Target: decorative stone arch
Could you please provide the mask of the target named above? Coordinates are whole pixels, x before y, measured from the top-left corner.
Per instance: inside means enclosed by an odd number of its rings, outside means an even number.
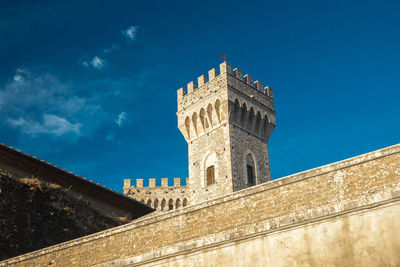
[[[164,199],[162,199],[161,204],[161,208],[160,206],[161,210],[161,211],[165,211],[166,209],[166,200]]]
[[[220,107],[220,101],[218,98],[215,102],[215,109],[218,122],[221,122],[221,118]]]
[[[187,198],[184,198],[183,201],[183,205],[181,206],[186,207],[188,203]]]
[[[201,108],[199,117],[200,115],[200,120],[203,132],[204,130],[205,132],[206,127],[207,129],[208,124],[206,116],[206,113],[204,108]]]
[[[216,152],[215,151],[211,151],[209,150],[205,155],[203,158],[202,163],[203,161],[202,167],[203,165],[202,174],[203,177],[202,182],[202,187],[204,188],[211,185],[216,183],[217,181],[218,166],[217,161],[218,163],[218,156]],[[207,170],[213,166],[214,178],[214,182],[210,184],[207,181]]]
[[[247,186],[250,186],[255,185],[260,183],[259,176],[259,171],[258,166],[257,159],[255,155],[250,149],[247,149],[243,152],[242,157],[243,166],[242,170],[243,172],[244,181]],[[249,183],[250,177],[248,177],[248,165],[249,165],[254,168],[253,169],[253,173],[254,175],[253,179],[253,183]]]
[[[245,103],[243,103],[241,108],[241,112],[239,122],[242,126],[244,126],[246,121],[247,113],[247,104]]]
[[[247,127],[245,128],[249,128],[247,129],[252,130],[255,119],[255,114],[254,109],[251,105],[249,112],[247,123]]]
[[[254,131],[255,131],[257,135],[261,135],[260,131],[261,127],[260,127],[262,120],[262,116],[260,111],[258,111],[256,116],[255,123]]]
[[[262,139],[267,138],[268,133],[268,129],[270,121],[270,119],[268,115],[269,114],[265,114],[263,119],[262,134]]]
[[[188,138],[189,140],[190,138],[190,119],[188,115],[185,120],[185,126]]]
[[[156,199],[154,201],[154,208],[155,210],[159,210],[159,201],[160,200]]]
[[[175,203],[175,207],[176,209],[180,208],[180,200],[181,199],[177,198]]]
[[[232,115],[233,117],[233,121],[238,122],[240,121],[241,111],[241,106],[240,102],[238,98],[236,98],[234,102]]]
[[[174,206],[174,203],[172,197],[170,200],[169,198],[168,205],[168,210],[173,210]]]
[[[194,112],[192,116],[192,123],[194,131],[194,132],[197,136],[198,132],[198,124],[197,126],[198,117],[196,112]]]
[[[210,124],[210,127],[214,126],[213,125],[213,115],[212,117],[213,108],[211,102],[209,105],[208,103],[207,110],[207,114],[208,120]]]

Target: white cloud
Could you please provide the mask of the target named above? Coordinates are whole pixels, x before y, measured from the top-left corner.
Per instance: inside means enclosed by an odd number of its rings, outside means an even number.
[[[114,121],[117,125],[121,127],[126,121],[127,119],[127,114],[128,116],[127,112],[121,112]]]
[[[62,82],[54,75],[47,73],[36,74],[25,69],[17,69],[10,82],[0,87],[0,117],[3,118],[0,123],[16,129],[25,136],[36,136],[40,134],[46,134],[57,137],[68,135],[68,140],[76,140],[82,136],[90,136],[97,127],[110,119],[110,115],[104,112],[102,105],[103,98],[91,92],[86,89],[70,83]],[[76,94],[77,90],[85,92],[85,97]]]
[[[87,61],[83,61],[82,64],[83,66],[88,67],[92,67],[96,69],[101,70],[106,66],[106,60],[99,58],[101,57],[95,56],[90,62]]]
[[[127,39],[132,41],[136,39],[137,32],[139,27],[137,26],[131,26],[129,27],[125,30],[122,31],[122,33]]]
[[[92,59],[91,64],[94,68],[95,68],[100,70],[104,68],[106,63],[106,61],[105,60],[100,58],[96,56]]]
[[[10,125],[15,127],[20,128],[21,132],[32,135],[43,134],[47,134],[59,136],[67,134],[81,135],[81,129],[80,131],[82,125],[79,123],[70,123],[67,119],[60,117],[56,115],[48,114],[43,114],[43,122],[39,122],[34,120],[26,120],[21,117],[17,119],[8,118],[7,121]]]

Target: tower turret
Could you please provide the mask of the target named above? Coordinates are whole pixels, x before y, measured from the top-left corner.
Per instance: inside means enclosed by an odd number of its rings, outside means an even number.
[[[242,78],[242,72],[238,69],[231,70],[231,65],[224,61],[220,66],[219,75],[216,69],[211,69],[208,73],[208,82],[204,75],[198,76],[197,87],[195,82],[188,83],[186,90],[182,87],[177,91],[178,111],[177,110],[178,126],[188,144],[190,190],[192,190],[192,203],[197,203],[270,180],[270,172],[268,152],[268,140],[275,126],[275,109],[274,111],[272,89],[268,87],[263,88],[263,84],[259,81],[253,82],[252,77],[246,74]]]

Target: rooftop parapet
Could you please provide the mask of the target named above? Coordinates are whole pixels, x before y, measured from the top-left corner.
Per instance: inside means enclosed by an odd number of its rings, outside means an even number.
[[[232,74],[231,66],[228,62],[224,61],[219,66],[219,75],[217,69],[214,68],[208,71],[208,78],[204,75],[199,76],[197,80],[197,86],[194,81],[188,82],[186,89],[183,87],[177,90],[178,97],[178,101],[187,95],[195,91],[203,86],[208,82],[213,80],[220,75],[226,73],[240,80],[249,85],[249,86],[270,97],[273,98],[272,93],[268,90],[263,89],[263,83],[259,81],[253,82],[252,76],[246,74],[242,77],[242,70],[235,68]]]
[[[151,188],[170,187],[170,188],[177,187],[186,187],[185,185],[181,185],[181,179],[182,178],[173,178],[174,184],[173,186],[169,186],[168,183],[169,178],[161,178],[161,186],[157,186],[156,183],[156,178],[150,178],[148,179],[149,183],[147,187],[144,187],[144,179],[142,178],[137,178],[133,180],[136,180],[136,186],[130,182],[132,182],[132,179],[130,179],[124,179],[124,188],[134,187],[139,188]],[[182,180],[186,180],[186,186],[188,183],[189,178],[183,178]]]

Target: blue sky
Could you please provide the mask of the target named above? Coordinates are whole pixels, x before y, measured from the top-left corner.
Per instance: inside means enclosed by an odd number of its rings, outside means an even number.
[[[187,164],[187,145],[177,128],[176,115],[176,90],[219,64],[219,54],[225,54],[230,63],[274,89],[277,126],[269,142],[272,174],[274,179],[399,143],[400,121],[400,28],[400,1],[116,1],[1,1],[0,6],[0,142],[17,148],[121,192],[124,178],[147,177],[186,177],[188,173]]]

